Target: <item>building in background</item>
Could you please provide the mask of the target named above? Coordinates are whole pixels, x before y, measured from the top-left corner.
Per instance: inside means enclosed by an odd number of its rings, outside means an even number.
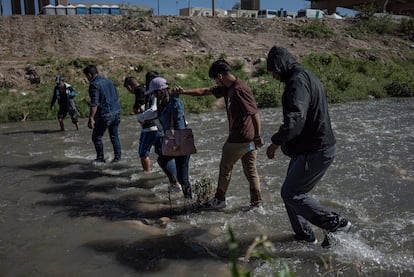
[[[328,12],[330,14],[335,12],[337,7],[347,8],[349,9],[358,10],[358,6],[367,5],[372,5],[376,8],[377,12],[385,12],[393,14],[408,15],[414,15],[414,0],[351,0],[311,0],[311,9],[326,9]]]
[[[184,8],[179,10],[179,15],[182,16],[213,16],[213,13],[211,8],[197,7],[190,7],[188,8]],[[224,9],[215,9],[215,16],[220,17],[222,17],[226,15],[226,13]]]
[[[260,0],[241,0],[241,6],[240,4],[242,10],[260,10]]]
[[[67,6],[68,4],[68,0],[55,0],[55,4],[56,6],[59,5]]]

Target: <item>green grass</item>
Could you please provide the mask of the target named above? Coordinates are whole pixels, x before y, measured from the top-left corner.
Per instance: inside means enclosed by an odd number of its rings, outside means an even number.
[[[298,36],[301,37],[305,37],[323,39],[331,38],[335,36],[336,35],[333,29],[332,29],[328,26],[323,21],[315,19],[300,25],[294,25],[288,30],[294,33]]]
[[[341,53],[329,54],[312,54],[305,57],[299,62],[321,79],[327,90],[329,102],[334,103],[368,99],[372,97],[378,98],[389,97],[414,97],[414,59],[403,59],[398,57],[383,59],[384,53],[375,52],[367,50],[359,50],[350,54]],[[174,70],[177,61],[173,61],[170,65],[160,64],[154,61],[131,64],[127,71],[109,71],[105,73],[117,86],[124,115],[131,115],[134,96],[123,89],[123,81],[125,77],[131,75],[143,81],[146,71],[156,68],[169,82],[170,86],[181,86],[185,88],[208,87],[213,86],[214,82],[208,76],[209,65],[216,59],[211,53],[199,56],[189,56],[184,59],[178,70]],[[57,104],[52,112],[49,107],[54,85],[54,75],[49,80],[42,82],[32,91],[20,91],[9,86],[0,87],[0,122],[10,122],[24,120],[43,120],[56,118]],[[266,63],[258,64],[256,71],[252,73],[253,79],[244,71],[244,60],[232,60],[234,74],[246,82],[251,88],[259,108],[276,107],[281,106],[281,95],[285,86],[274,79],[265,71]],[[61,61],[53,58],[40,61],[37,65],[45,67],[51,72],[59,72],[71,80],[75,76],[82,75],[82,70],[85,65],[95,61],[91,59],[80,59]],[[89,113],[89,107],[88,84],[86,80],[77,78],[78,81],[70,82],[78,93],[75,100],[82,117],[87,117]],[[188,112],[202,112],[211,110],[216,100],[214,96],[204,97],[194,97],[182,95],[182,99]]]

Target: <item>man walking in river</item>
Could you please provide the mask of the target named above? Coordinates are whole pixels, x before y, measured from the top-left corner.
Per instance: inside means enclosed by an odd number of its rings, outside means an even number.
[[[88,127],[93,130],[92,133],[92,140],[95,146],[97,157],[94,161],[96,165],[105,163],[103,141],[102,143],[102,138],[106,130],[108,129],[114,153],[114,158],[112,162],[118,162],[121,158],[121,145],[119,140],[118,129],[120,122],[120,117],[121,109],[119,101],[118,93],[114,84],[111,80],[98,75],[98,71],[96,65],[88,65],[83,72],[89,81],[90,109],[88,124]]]
[[[74,99],[76,93],[72,86],[64,81],[64,78],[58,74],[55,79],[56,86],[54,87],[53,94],[50,105],[51,110],[57,100],[59,107],[57,116],[60,126],[60,131],[65,131],[64,120],[68,112],[70,116],[72,121],[78,131],[79,129],[79,125],[78,118],[79,112],[76,106]]]
[[[231,178],[233,166],[239,160],[241,160],[244,173],[249,183],[250,201],[250,207],[260,207],[262,198],[261,199],[260,181],[256,166],[257,148],[263,146],[263,141],[261,137],[261,121],[257,106],[250,88],[239,79],[232,74],[230,65],[225,60],[221,59],[214,62],[209,69],[209,77],[215,80],[216,86],[209,88],[183,89],[179,87],[177,93],[195,96],[200,96],[213,95],[217,98],[223,97],[225,101],[229,127],[229,135],[222,149],[218,183],[215,195],[208,203],[208,208],[217,209],[221,209],[226,207],[225,197]]]
[[[267,70],[272,73],[274,79],[281,81],[286,85],[282,96],[283,114],[283,122],[278,131],[271,138],[272,143],[267,149],[267,157],[272,160],[275,156],[275,151],[281,146],[282,152],[291,158],[286,177],[281,189],[281,193],[294,233],[294,239],[306,242],[317,243],[313,230],[308,223],[309,222],[323,229],[326,237],[321,247],[330,247],[330,234],[339,231],[348,231],[352,224],[345,218],[321,205],[317,200],[307,195],[323,176],[334,159],[336,151],[336,141],[331,126],[330,117],[328,111],[326,91],[319,79],[310,72],[298,64],[294,58],[286,49],[275,46],[268,52],[267,63]]]

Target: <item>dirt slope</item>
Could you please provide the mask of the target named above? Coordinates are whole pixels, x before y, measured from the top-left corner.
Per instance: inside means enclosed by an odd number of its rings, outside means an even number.
[[[286,47],[300,60],[301,57],[310,53],[325,52],[350,52],[360,56],[360,49],[368,49],[380,54],[395,55],[406,51],[408,42],[398,38],[386,36],[374,38],[355,39],[350,36],[348,30],[353,22],[341,20],[328,20],[324,21],[335,31],[336,35],[333,39],[316,39],[299,37],[291,30],[294,25],[303,24],[305,20],[263,19],[241,19],[198,17],[151,17],[141,18],[121,16],[98,15],[78,16],[18,16],[0,17],[0,87],[19,88],[29,88],[39,81],[54,75],[57,72],[48,72],[47,68],[42,66],[42,61],[50,60],[88,58],[110,60],[110,67],[104,70],[113,71],[126,70],[135,64],[145,61],[156,61],[168,67],[179,68],[183,57],[190,55],[202,55],[208,53],[217,56],[224,53],[230,58],[238,58],[247,61],[247,66],[257,59],[265,57],[269,48],[275,44]]]

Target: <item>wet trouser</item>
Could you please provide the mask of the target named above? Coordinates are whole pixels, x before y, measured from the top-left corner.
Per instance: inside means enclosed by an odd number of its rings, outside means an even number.
[[[120,122],[120,114],[114,115],[103,118],[99,118],[95,120],[95,124],[94,128],[92,132],[92,140],[95,146],[97,157],[97,159],[104,160],[104,149],[103,145],[102,138],[107,128],[108,129],[110,140],[113,146],[114,155],[114,159],[121,160],[121,145],[119,140],[118,129]]]
[[[191,185],[189,179],[189,165],[190,155],[180,156],[169,156],[159,155],[157,161],[161,168],[163,169],[170,181],[170,183],[177,181],[183,186],[183,190],[184,194],[191,194]]]
[[[78,112],[77,108],[73,99],[69,99],[66,105],[62,103],[63,104],[59,106],[58,116],[57,114],[58,119],[63,120],[66,116],[68,112],[71,118],[72,122],[72,123],[76,124],[78,121],[78,116],[79,112]]]
[[[175,160],[166,156],[162,156],[162,148],[163,136],[159,135],[158,135],[155,141],[154,145],[155,151],[158,156],[158,157],[157,161],[159,165],[168,178],[171,184],[175,183],[179,181],[177,177],[177,170]],[[188,169],[188,164],[187,167]]]
[[[286,178],[281,189],[281,194],[293,229],[297,236],[304,239],[313,240],[315,237],[314,233],[308,223],[309,222],[323,229],[330,230],[338,221],[338,214],[332,212],[322,205],[315,199],[308,196],[307,193],[311,191],[319,180],[321,179],[334,159],[336,151],[335,144],[327,149],[318,151],[305,153],[292,158],[289,164]]]
[[[244,173],[249,183],[250,197],[251,204],[255,204],[261,200],[260,181],[256,166],[256,159],[257,153],[252,142],[242,143],[230,143],[226,142],[223,146],[222,151],[222,155],[220,163],[220,169],[217,189],[215,197],[220,200],[225,200],[225,196],[231,179],[232,171],[234,165],[240,158],[242,163]]]

